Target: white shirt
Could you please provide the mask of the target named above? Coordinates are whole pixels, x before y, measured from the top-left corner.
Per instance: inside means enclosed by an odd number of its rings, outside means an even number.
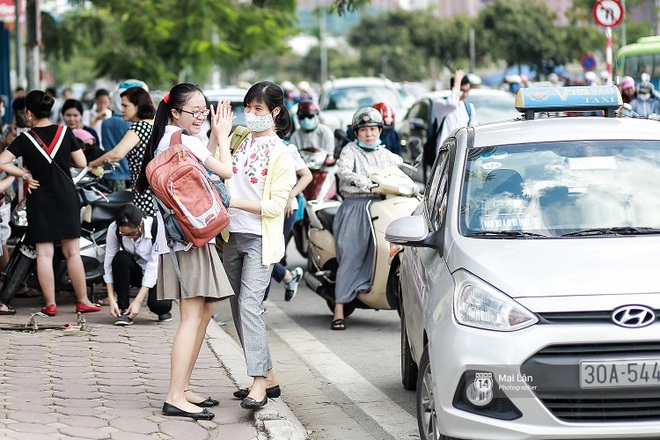
[[[135,260],[142,269],[143,273],[142,281],[141,285],[150,288],[156,284],[158,272],[158,254],[157,250],[159,247],[167,249],[166,238],[164,232],[164,228],[159,223],[156,240],[153,240],[152,233],[152,223],[154,220],[151,216],[144,218],[144,231],[142,236],[135,240],[127,237],[120,237],[122,244],[124,250],[133,256]],[[112,222],[109,226],[107,232],[104,266],[104,281],[107,283],[113,283],[112,261],[120,250],[119,242],[117,239],[117,226],[116,222]]]
[[[478,125],[475,108],[470,102],[471,112],[471,116],[467,113],[465,101],[459,99],[462,93],[459,88],[454,87],[447,98],[434,101],[434,108],[436,112],[438,120],[438,124],[441,124],[444,117],[444,123],[441,131],[438,137],[438,142],[436,146],[436,152],[439,147],[453,130],[460,127],[470,126],[474,126]]]

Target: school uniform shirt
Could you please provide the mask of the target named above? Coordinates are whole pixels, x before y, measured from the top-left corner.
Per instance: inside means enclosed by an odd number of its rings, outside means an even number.
[[[157,283],[158,269],[158,261],[159,255],[157,251],[158,247],[167,249],[167,244],[165,235],[163,229],[159,225],[156,239],[154,240],[152,234],[152,222],[156,220],[152,217],[144,217],[143,235],[136,240],[128,237],[120,237],[123,248],[123,250],[131,254],[143,271],[142,286],[152,288]],[[120,250],[120,246],[117,236],[117,226],[116,222],[112,222],[108,228],[107,234],[104,267],[104,281],[107,283],[113,283],[112,261],[116,255]]]

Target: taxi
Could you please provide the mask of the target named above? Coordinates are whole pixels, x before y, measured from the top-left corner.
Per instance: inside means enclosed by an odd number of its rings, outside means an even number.
[[[423,199],[413,214],[390,224],[386,237],[393,246],[403,246],[400,271],[401,365],[403,386],[417,390],[418,423],[422,439],[532,439],[657,438],[660,433],[660,182],[660,127],[659,122],[615,116],[622,103],[616,86],[520,89],[515,101],[521,119],[455,130],[440,148]],[[561,112],[584,113],[593,116],[547,117]]]

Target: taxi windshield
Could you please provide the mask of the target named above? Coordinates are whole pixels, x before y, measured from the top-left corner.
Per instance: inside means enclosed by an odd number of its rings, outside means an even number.
[[[489,238],[498,237],[515,238],[563,237],[617,235],[660,234],[660,187],[657,176],[660,165],[660,141],[608,140],[604,141],[573,141],[507,145],[471,149],[468,153],[463,185],[460,224],[462,235]]]

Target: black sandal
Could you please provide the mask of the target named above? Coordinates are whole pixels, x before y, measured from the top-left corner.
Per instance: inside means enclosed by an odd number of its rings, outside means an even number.
[[[345,320],[343,319],[337,319],[331,322],[331,329],[334,330],[345,330],[346,328]]]
[[[7,308],[7,310],[6,311],[0,310],[0,315],[14,315],[16,314],[16,310],[12,307],[1,302],[0,303],[0,308],[2,308],[2,306],[6,306]]]

